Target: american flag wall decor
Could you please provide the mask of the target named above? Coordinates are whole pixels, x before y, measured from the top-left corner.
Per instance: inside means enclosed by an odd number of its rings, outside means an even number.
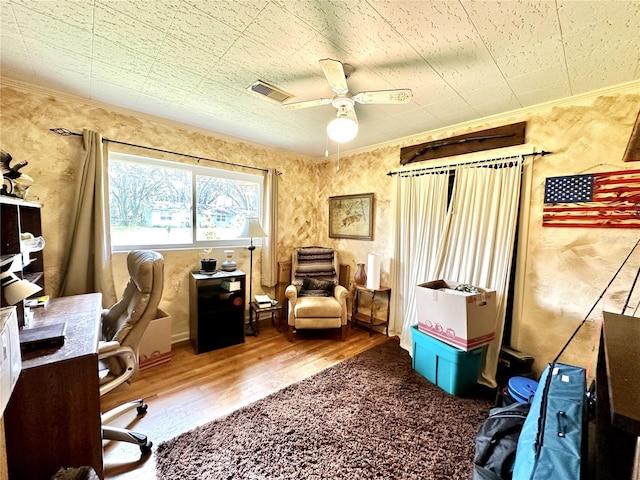
[[[620,171],[546,178],[543,214],[543,227],[550,227],[617,228],[640,228],[640,170],[624,170]]]

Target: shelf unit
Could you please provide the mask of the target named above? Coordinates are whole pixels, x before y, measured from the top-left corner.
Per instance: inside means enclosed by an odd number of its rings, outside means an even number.
[[[44,270],[43,251],[31,252],[24,252],[21,246],[21,234],[30,233],[35,237],[42,236],[41,223],[41,204],[7,196],[0,196],[0,219],[1,231],[0,254],[0,271],[4,272],[10,269],[17,277],[25,279],[40,286],[42,290],[36,295],[43,295],[45,286],[44,281]],[[19,326],[23,326],[25,322],[25,311],[24,302],[19,302],[16,306]],[[0,306],[8,306],[4,295],[0,295]]]
[[[243,271],[238,270],[231,272],[218,271],[212,274],[202,274],[198,272],[192,272],[190,276],[190,339],[196,354],[244,342],[245,336],[245,307],[246,275]]]

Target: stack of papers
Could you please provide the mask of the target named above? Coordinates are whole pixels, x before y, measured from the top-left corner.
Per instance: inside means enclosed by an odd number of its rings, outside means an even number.
[[[261,307],[266,306],[271,306],[272,302],[271,298],[267,295],[255,295],[255,300]]]

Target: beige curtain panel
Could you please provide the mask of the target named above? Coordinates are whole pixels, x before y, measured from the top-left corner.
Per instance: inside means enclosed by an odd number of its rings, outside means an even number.
[[[101,291],[103,307],[109,307],[117,301],[113,277],[110,235],[110,221],[108,187],[108,148],[100,133],[84,129],[83,134],[83,144],[84,156],[79,169],[74,205],[70,215],[70,227],[63,260],[63,273],[59,296],[67,296]]]
[[[393,293],[393,314],[389,333],[400,334],[401,346],[412,352],[411,327],[418,323],[415,295],[415,286],[426,281],[442,279],[471,284],[496,291],[497,309],[494,340],[486,349],[478,382],[491,387],[496,387],[495,375],[505,322],[506,304],[517,221],[523,157],[516,156],[489,162],[482,166],[454,165],[416,176],[397,177],[395,198],[397,218],[393,272],[396,287]],[[442,174],[450,169],[456,170],[455,184],[451,204],[447,207],[448,174]],[[490,163],[500,168],[487,168]]]
[[[453,197],[447,218],[447,223],[438,255],[436,277],[496,290],[497,307],[494,339],[487,347],[478,382],[493,388],[497,386],[495,378],[505,321],[508,290],[518,214],[521,180],[522,158],[497,168],[457,168]]]
[[[390,334],[400,335],[400,345],[411,353],[412,345],[411,327],[417,323],[417,305],[414,293],[416,285],[435,277],[436,257],[440,240],[444,231],[447,208],[447,199],[449,178],[448,174],[431,174],[407,178],[396,177],[395,216],[398,220],[395,233],[393,269],[391,273],[395,287],[392,292]]]
[[[269,169],[265,176],[264,197],[263,203],[265,211],[263,217],[263,228],[269,237],[262,239],[261,260],[261,285],[269,287],[274,287],[277,283],[277,259],[278,205],[278,175],[276,169]]]

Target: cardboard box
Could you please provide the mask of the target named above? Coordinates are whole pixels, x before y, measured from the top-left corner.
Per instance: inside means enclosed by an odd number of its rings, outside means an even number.
[[[413,346],[412,367],[425,378],[451,395],[460,395],[466,393],[476,385],[481,366],[482,355],[484,346],[467,352],[458,349],[436,339],[420,331],[416,326],[412,326],[412,342]]]
[[[171,317],[160,309],[158,309],[156,318],[150,322],[141,339],[139,349],[139,366],[141,370],[148,368],[170,361],[171,357]]]
[[[0,308],[0,418],[3,416],[5,409],[14,390],[22,369],[22,360],[19,336],[19,331],[17,315],[17,308],[14,306]]]
[[[416,301],[419,330],[460,349],[467,351],[489,343],[494,339],[494,335],[496,315],[496,291],[479,288],[480,294],[470,294],[454,290],[459,283],[442,280],[434,280],[416,286]]]

